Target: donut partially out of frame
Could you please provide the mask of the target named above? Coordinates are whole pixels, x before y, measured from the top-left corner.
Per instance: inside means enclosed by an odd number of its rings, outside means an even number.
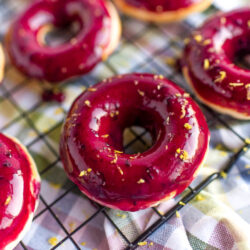
[[[244,8],[225,13],[220,13],[212,17],[204,23],[204,25],[194,31],[185,49],[182,61],[182,65],[183,73],[187,81],[192,87],[200,100],[218,112],[229,115],[238,119],[250,119],[250,72],[249,68],[245,68],[235,63],[237,57],[243,58],[250,52],[250,8]]]
[[[208,8],[211,4],[212,0],[152,0],[114,0],[115,3],[121,11],[128,15],[141,20],[145,21],[149,21],[159,23],[172,22],[181,20],[185,18],[189,15],[196,12],[200,12]]]
[[[13,249],[18,244],[30,227],[35,210],[38,204],[38,199],[40,188],[40,178],[35,163],[27,151],[27,150],[17,139],[9,137],[0,133],[0,184],[1,188],[0,197],[0,249],[6,250]]]
[[[120,19],[116,10],[110,1],[98,0],[37,0],[32,3],[25,12],[18,17],[12,25],[6,37],[6,44],[9,56],[13,64],[22,72],[28,76],[52,82],[58,82],[87,73],[91,70],[101,61],[106,59],[115,49],[119,42],[121,31]],[[46,43],[46,36],[51,30],[62,27],[69,27],[76,33],[75,36],[66,42],[52,46]]]

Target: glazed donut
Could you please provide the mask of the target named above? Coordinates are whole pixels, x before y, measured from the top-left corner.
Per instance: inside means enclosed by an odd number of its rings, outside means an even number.
[[[4,54],[1,43],[0,46],[0,83],[1,83],[3,79],[4,73],[5,59]]]
[[[162,201],[174,197],[180,193],[188,186],[195,176],[205,157],[209,140],[209,131],[203,114],[188,94],[171,82],[160,75],[140,74],[121,75],[105,80],[82,94],[76,99],[71,108],[63,128],[60,146],[60,153],[65,170],[72,181],[78,186],[81,191],[91,199],[107,207],[129,211],[135,211],[156,205]],[[149,131],[153,139],[153,146],[145,152],[136,154],[125,154],[123,146],[123,130],[133,125],[141,126]]]
[[[58,82],[79,75],[89,72],[98,62],[107,58],[113,51],[116,47],[119,41],[121,31],[120,20],[116,10],[111,3],[103,0],[37,0],[13,23],[6,38],[6,43],[9,55],[13,63],[17,68],[28,76],[45,80],[52,82]],[[48,46],[45,41],[46,34],[52,29],[56,27],[63,27],[70,24],[74,28],[77,35],[68,42],[54,46]]]
[[[245,8],[226,13],[218,14],[210,19],[200,28],[195,31],[185,49],[183,57],[183,73],[187,81],[193,88],[200,100],[212,108],[219,112],[230,115],[239,119],[250,119],[250,70],[239,67],[234,62],[236,57],[241,55],[248,54],[250,50],[250,8]]]
[[[34,162],[24,146],[19,142],[16,139],[8,137],[0,133],[0,183],[1,187],[0,204],[0,249],[13,249],[19,242],[30,227],[35,210],[38,204],[38,197],[40,189],[40,179]]]
[[[114,0],[115,3],[121,11],[130,16],[140,19],[144,21],[148,21],[160,23],[167,22],[172,22],[181,20],[185,18],[192,13],[196,12],[200,12],[208,8],[211,4],[212,0],[177,0],[179,1],[173,0],[133,0]]]

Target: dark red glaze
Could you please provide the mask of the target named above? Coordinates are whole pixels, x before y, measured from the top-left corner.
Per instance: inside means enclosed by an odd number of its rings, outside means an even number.
[[[52,82],[57,82],[79,75],[89,72],[96,64],[102,60],[103,52],[108,46],[111,38],[111,17],[106,6],[106,2],[102,0],[37,0],[19,17],[15,21],[11,28],[7,43],[8,51],[13,63],[24,73],[31,77],[42,79]],[[75,38],[66,43],[53,47],[41,44],[38,40],[38,35],[40,30],[47,25],[52,25],[55,27],[63,27],[69,24],[77,26],[79,31]]]
[[[19,145],[9,138],[0,133],[0,205],[0,249],[5,249],[11,242],[15,241],[23,230],[29,218],[30,214],[34,212],[40,188],[40,183],[33,177],[30,160],[27,155]]]
[[[152,206],[165,198],[170,198],[182,192],[191,182],[197,169],[201,165],[208,147],[209,135],[207,124],[201,111],[191,98],[172,82],[160,76],[149,74],[127,74],[105,80],[79,96],[73,104],[66,120],[61,139],[61,155],[64,167],[71,180],[76,183],[82,192],[92,199],[106,206],[123,210],[134,211]],[[151,133],[153,140],[153,146],[144,153],[131,155],[123,153],[123,133],[124,129],[133,125],[138,125],[144,127]],[[180,158],[184,150],[188,153],[188,157],[184,160]],[[184,128],[186,123],[190,125],[191,129]],[[182,150],[178,154],[178,149]]]
[[[56,90],[52,89],[47,89],[49,90],[44,90],[44,92],[42,94],[42,98],[44,102],[55,102],[62,103],[65,99],[66,98],[65,94],[61,91]]]
[[[147,11],[158,12],[174,11],[180,9],[188,7],[191,5],[201,2],[202,0],[157,0],[125,0],[125,1],[127,4],[137,8],[141,8],[147,10]]]
[[[235,58],[250,53],[250,8],[245,8],[226,13],[221,13],[211,18],[200,28],[195,31],[190,41],[186,47],[183,57],[184,66],[188,71],[187,75],[191,83],[196,91],[204,101],[208,102],[222,109],[227,109],[245,116],[250,116],[250,70],[239,67],[234,63]],[[204,67],[204,60],[209,60],[209,67]]]

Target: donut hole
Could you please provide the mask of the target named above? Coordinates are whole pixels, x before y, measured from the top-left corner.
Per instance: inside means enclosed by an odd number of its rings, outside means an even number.
[[[124,152],[127,154],[133,154],[142,153],[146,151],[152,147],[153,143],[153,139],[152,135],[148,130],[143,127],[139,126],[132,126],[130,127],[125,129],[123,133],[123,144]]]
[[[227,39],[225,43],[224,44],[223,48],[227,56],[232,63],[238,67],[243,69],[250,70],[250,45],[249,47],[250,41],[250,34],[243,34],[245,35],[235,37],[231,39]]]
[[[234,60],[234,64],[239,67],[245,69],[250,70],[250,50],[244,49],[243,49],[239,51],[235,54]]]
[[[42,46],[54,48],[67,43],[71,43],[73,44],[81,28],[79,22],[74,21],[76,22],[67,22],[63,24],[56,26],[52,24],[48,24],[41,27],[38,32],[37,35],[37,39],[40,45]]]

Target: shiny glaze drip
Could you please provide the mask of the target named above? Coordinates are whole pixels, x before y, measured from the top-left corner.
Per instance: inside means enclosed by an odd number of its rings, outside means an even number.
[[[125,2],[129,5],[133,6],[137,8],[141,8],[150,11],[155,12],[174,11],[179,9],[188,7],[193,4],[195,4],[201,2],[201,0],[178,0],[180,1],[172,0],[167,0],[169,1],[163,0],[146,0],[148,1],[142,0],[125,0]]]
[[[193,87],[203,100],[217,106],[218,108],[227,109],[250,117],[250,70],[235,65],[234,60],[237,55],[242,52],[250,53],[250,8],[245,8],[226,13],[218,14],[210,19],[200,28],[194,32],[189,43],[186,46],[183,58],[183,67],[188,71],[187,76]]]
[[[29,160],[22,148],[9,138],[0,133],[0,185],[1,189],[0,196],[0,249],[4,249],[7,245],[16,240],[20,233],[22,231],[26,224],[30,214],[34,212],[35,207],[41,185],[33,179]]]
[[[42,79],[52,82],[57,82],[79,75],[89,72],[96,64],[102,60],[103,51],[109,44],[111,32],[111,19],[107,9],[103,0],[98,0],[94,1],[88,0],[66,0],[62,1],[56,0],[38,0],[33,3],[14,23],[7,38],[7,43],[8,51],[13,63],[24,73],[31,77]],[[68,42],[54,47],[47,46],[41,43],[38,38],[40,30],[49,25],[56,27],[62,27],[69,23],[74,24],[78,27],[79,31],[76,37],[72,39]]]
[[[94,200],[109,207],[132,211],[146,208],[165,198],[170,198],[182,192],[192,181],[195,173],[203,160],[208,146],[209,136],[208,128],[202,112],[189,96],[189,95],[170,81],[160,76],[148,74],[129,74],[107,79],[80,95],[73,104],[66,120],[61,139],[61,155],[64,167],[71,180],[77,184],[81,191]],[[145,152],[131,155],[123,153],[123,130],[132,125],[138,125],[144,127],[151,133],[153,140],[153,146]],[[185,155],[185,159],[180,155]]]

